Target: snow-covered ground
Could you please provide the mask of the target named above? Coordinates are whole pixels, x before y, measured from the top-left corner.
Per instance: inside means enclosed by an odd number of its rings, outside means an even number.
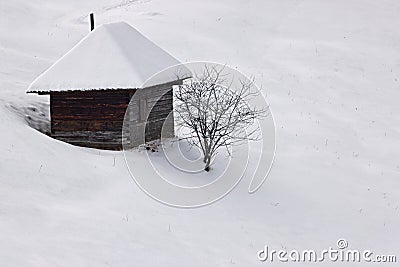
[[[182,0],[86,1],[30,1],[14,0],[0,2],[0,266],[254,266],[272,264],[258,261],[256,253],[266,245],[273,249],[324,249],[335,246],[338,238],[346,238],[351,249],[369,249],[378,254],[395,254],[400,259],[400,67],[400,1],[353,0],[323,1],[309,0],[257,1],[186,1]],[[28,126],[23,115],[32,107],[47,107],[47,97],[25,94],[27,87],[35,78],[89,32],[87,15],[93,10],[98,24],[124,20],[181,61],[206,60],[227,64],[249,75],[254,75],[268,97],[277,126],[277,150],[274,166],[265,184],[253,196],[246,192],[251,177],[245,177],[234,191],[216,204],[197,209],[177,209],[158,203],[143,193],[131,179],[122,152],[111,152],[75,147],[52,139]],[[308,263],[273,263],[273,266],[304,266]]]

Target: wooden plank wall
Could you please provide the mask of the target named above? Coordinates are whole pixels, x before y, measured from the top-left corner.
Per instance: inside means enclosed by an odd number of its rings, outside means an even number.
[[[94,90],[92,91],[50,92],[51,133],[53,137],[72,144],[83,146],[107,149],[120,149],[122,140],[122,132],[123,121],[126,109],[129,103],[130,97],[134,94],[135,90]]]
[[[172,84],[181,84],[181,80],[177,82],[154,86],[138,90],[133,89],[125,90],[98,90],[86,91],[52,92],[50,94],[51,134],[54,138],[76,145],[104,149],[118,150],[122,149],[122,143],[126,144],[132,147],[161,137],[161,130],[164,124],[164,130],[168,135],[173,136],[174,132],[173,117],[173,99]],[[147,103],[148,117],[145,121],[141,120],[140,115],[140,103]],[[125,123],[124,135],[122,133],[125,113],[128,108],[128,113]]]
[[[127,139],[125,144],[130,147],[134,147],[145,142],[147,142],[161,138],[161,131],[164,125],[165,136],[174,136],[173,107],[173,97],[172,84],[167,85],[161,85],[147,88],[143,90],[138,90],[131,101],[128,110],[128,115],[126,119],[129,122],[125,124],[124,135]],[[145,102],[148,113],[145,120],[142,119],[142,109]]]

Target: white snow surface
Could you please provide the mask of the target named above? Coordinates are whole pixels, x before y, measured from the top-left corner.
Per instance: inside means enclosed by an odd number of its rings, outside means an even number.
[[[353,266],[349,263],[260,263],[256,253],[266,245],[271,249],[327,249],[335,246],[338,238],[346,238],[350,249],[369,249],[378,254],[395,254],[400,258],[400,51],[400,2],[396,0],[343,0],[327,1],[309,0],[199,1],[169,0],[27,1],[0,1],[0,265],[5,267],[24,266],[186,266]],[[126,21],[182,61],[207,60],[227,64],[255,77],[267,96],[276,122],[277,150],[274,165],[266,182],[256,194],[248,195],[247,188],[251,177],[247,175],[229,195],[215,204],[199,209],[179,209],[166,206],[151,199],[138,188],[129,175],[122,153],[75,147],[53,139],[29,127],[13,108],[47,107],[48,97],[25,93],[30,83],[88,33],[88,14],[94,11],[97,24]],[[395,266],[399,264],[370,264],[367,266]],[[156,160],[161,162],[162,155],[154,153]],[[138,161],[143,157],[144,153],[137,153]],[[168,165],[160,171],[167,172]]]
[[[180,62],[152,42],[127,23],[123,22],[117,22],[99,26],[92,31],[80,41],[68,52],[58,60],[47,70],[31,83],[27,92],[71,91],[76,90],[83,91],[87,90],[116,89],[142,89],[144,85],[149,86],[176,81],[177,75],[181,78],[191,77],[189,71],[181,66],[177,66]],[[145,82],[155,75],[165,69],[169,69],[161,75],[158,75],[156,80],[151,78],[151,82]]]

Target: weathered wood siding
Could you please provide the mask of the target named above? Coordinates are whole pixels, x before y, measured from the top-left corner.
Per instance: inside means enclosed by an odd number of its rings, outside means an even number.
[[[130,96],[134,94],[135,90],[95,90],[91,91],[50,92],[51,135],[55,138],[76,145],[106,149],[121,149],[122,135],[121,133],[125,112],[130,100]]]
[[[50,92],[51,135],[55,138],[76,145],[96,148],[117,150],[122,149],[122,143],[132,146],[136,146],[145,142],[160,138],[163,125],[164,125],[164,135],[168,135],[172,136],[174,134],[173,113],[172,85],[180,83],[180,81],[137,90],[133,89],[127,90],[96,90],[88,91]],[[126,110],[129,109],[125,124],[124,135],[123,132],[124,118]],[[145,110],[139,110],[144,103],[146,104]],[[144,120],[141,112],[146,112]]]
[[[172,85],[169,84],[150,87],[143,90],[138,90],[133,97],[129,105],[126,120],[127,120],[126,127],[124,130],[125,144],[130,147],[136,146],[145,142],[155,140],[160,138],[163,130],[163,137],[170,137],[174,135],[173,104],[173,98]],[[144,113],[143,109],[143,105],[146,105]]]

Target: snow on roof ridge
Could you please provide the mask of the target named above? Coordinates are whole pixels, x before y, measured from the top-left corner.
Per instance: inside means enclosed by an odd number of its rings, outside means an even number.
[[[123,26],[124,27],[129,27],[129,30],[133,30],[137,32],[136,33],[146,38],[146,37],[130,25],[125,22],[121,21],[117,22],[116,22],[104,24],[100,25],[104,27],[111,38],[111,39],[116,45],[120,50],[121,52],[127,56],[128,56],[127,50],[126,52],[121,45],[121,42],[118,42],[118,40],[114,34],[113,36],[113,31],[112,29],[116,27],[118,25],[119,27]],[[135,68],[135,65],[130,61],[127,62],[130,64],[134,71]],[[137,75],[141,75],[140,74],[136,72]]]
[[[28,93],[57,91],[105,89],[119,88],[122,89],[134,88],[139,89],[151,77],[166,68],[180,64],[178,60],[162,49],[126,22],[122,21],[100,25],[84,37],[70,50],[53,64],[33,81],[28,88]],[[171,75],[165,77],[157,80],[160,83],[173,81]]]
[[[122,27],[121,26],[125,27],[129,30],[134,31],[140,36],[144,38],[152,44],[158,47],[158,46],[145,36],[133,27],[127,23],[123,21],[118,21],[120,22],[116,22],[104,24],[100,25],[105,27],[109,35],[113,38],[110,39],[115,42],[116,46],[119,48],[122,53],[128,56],[129,56],[129,51],[127,51],[127,49],[123,47],[124,42],[118,42],[119,39],[115,36],[115,32],[111,29],[116,28],[116,26]],[[128,61],[128,62],[134,70],[136,67],[135,63],[131,61]],[[169,52],[163,51],[167,54],[173,58],[173,56],[168,53]],[[147,78],[151,78],[149,77],[142,77],[144,82]],[[137,76],[141,74],[136,72]]]

